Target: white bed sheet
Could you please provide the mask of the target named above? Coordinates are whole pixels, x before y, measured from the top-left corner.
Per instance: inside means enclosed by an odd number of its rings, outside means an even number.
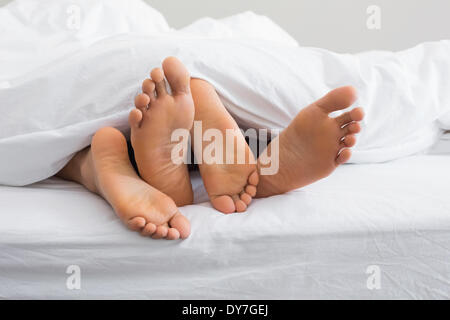
[[[223,215],[213,210],[208,203],[201,203],[181,209],[192,221],[192,236],[187,240],[173,242],[143,238],[127,230],[104,201],[75,184],[53,178],[27,187],[0,187],[0,298],[148,298],[155,299],[178,298],[205,299],[288,298],[450,298],[450,155],[422,155],[382,164],[346,165],[341,167],[329,178],[300,190],[267,199],[256,200],[245,214]],[[67,290],[66,267],[77,264],[81,269],[81,290]],[[371,265],[379,266],[381,273],[380,290],[368,290],[366,269]],[[197,202],[206,199],[197,176],[195,181]]]

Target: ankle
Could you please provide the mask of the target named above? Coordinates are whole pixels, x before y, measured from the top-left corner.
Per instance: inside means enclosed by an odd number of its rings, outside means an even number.
[[[76,182],[84,186],[89,190],[94,193],[98,193],[96,185],[94,171],[93,162],[91,156],[91,150],[89,147],[78,152],[69,162],[69,163],[56,175],[64,179]]]
[[[92,152],[90,148],[81,156],[80,162],[80,172],[81,182],[86,188],[92,192],[99,194],[100,192],[97,186],[97,182],[94,164],[92,157]]]

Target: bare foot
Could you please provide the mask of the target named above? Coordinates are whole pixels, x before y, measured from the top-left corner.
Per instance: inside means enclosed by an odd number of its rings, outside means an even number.
[[[121,220],[131,229],[139,232],[144,236],[150,236],[154,238],[166,238],[171,240],[188,237],[190,232],[190,223],[179,211],[174,202],[166,195],[155,189],[139,178],[129,160],[126,141],[122,133],[113,128],[101,128],[92,139],[91,147],[80,152],[72,160],[59,174],[62,178],[76,181],[86,186],[89,190],[102,196],[113,208]]]
[[[175,129],[186,129],[186,133],[191,129],[194,117],[194,106],[190,90],[190,78],[187,70],[179,60],[171,56],[163,61],[163,70],[157,68],[151,71],[151,78],[144,81],[142,87],[144,93],[137,96],[135,100],[136,109],[132,110],[129,117],[129,121],[131,129],[131,140],[139,172],[142,178],[151,185],[172,198],[178,206],[191,204],[193,200],[193,194],[187,167],[185,163],[177,164],[172,161],[172,151],[177,143],[170,140]],[[172,94],[167,93],[164,76],[166,77],[171,88]]]
[[[351,155],[350,147],[354,146],[356,142],[355,134],[361,131],[359,121],[363,120],[364,114],[361,108],[356,108],[336,118],[328,117],[331,112],[348,108],[356,99],[356,90],[351,87],[341,87],[330,92],[325,96],[301,111],[281,134],[273,140],[260,157],[261,160],[264,156],[268,158],[275,156],[271,151],[273,143],[279,143],[279,171],[274,175],[260,175],[260,181],[257,192],[257,197],[265,197],[284,193],[310,184],[329,175],[340,165],[348,161]],[[269,166],[258,162],[259,170]]]
[[[205,81],[197,79],[192,79],[191,84],[191,89],[195,107],[195,122],[201,124],[203,133],[210,129],[215,129],[222,133],[222,137],[226,139],[227,131],[237,133],[233,136],[235,148],[227,148],[225,142],[222,145],[223,149],[223,153],[218,162],[214,163],[203,160],[199,165],[199,169],[207,192],[214,208],[224,213],[242,212],[246,210],[252,199],[256,194],[256,187],[258,183],[258,177],[255,159],[237,125],[235,121],[227,111],[223,105],[215,90],[210,84]],[[193,143],[193,148],[197,159],[203,158],[205,149],[210,143],[204,141],[200,147],[196,143],[198,139],[195,127],[191,132]],[[239,154],[245,155],[242,162],[238,162],[238,158]],[[226,159],[233,159],[232,163]]]

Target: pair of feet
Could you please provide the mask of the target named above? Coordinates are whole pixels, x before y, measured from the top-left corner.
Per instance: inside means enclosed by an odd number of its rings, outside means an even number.
[[[188,237],[190,233],[190,222],[179,212],[178,207],[192,203],[193,196],[188,170],[185,164],[177,164],[172,161],[172,153],[178,142],[172,141],[172,133],[178,129],[191,130],[191,136],[195,134],[192,121],[201,121],[204,129],[217,129],[224,133],[228,129],[238,131],[238,126],[225,109],[215,91],[207,82],[190,78],[189,73],[179,60],[170,56],[163,63],[163,69],[158,68],[151,71],[151,79],[146,79],[142,84],[143,93],[135,98],[135,107],[130,114],[131,139],[140,176],[136,174],[129,161],[125,137],[114,128],[104,128],[98,131],[92,141],[91,147],[84,157],[82,175],[95,177],[86,187],[105,198],[112,206],[117,214],[131,229],[153,238],[179,239]],[[363,112],[359,107],[336,118],[329,117],[329,113],[349,107],[355,101],[355,90],[350,87],[343,87],[332,91],[324,97],[302,110],[282,133],[272,141],[260,157],[268,156],[277,145],[279,168],[274,175],[260,175],[261,170],[268,165],[254,158],[243,136],[238,134],[234,137],[237,148],[242,148],[246,161],[240,164],[223,161],[218,163],[200,163],[199,168],[212,205],[223,213],[244,212],[254,197],[265,197],[283,193],[304,186],[327,176],[338,166],[348,161],[351,155],[350,149],[356,142],[355,134],[360,131],[359,121],[363,120]],[[209,145],[197,145],[193,136],[193,149],[197,157]],[[223,159],[236,151],[234,146],[231,150],[223,150]],[[165,78],[170,86],[171,93],[167,92]]]

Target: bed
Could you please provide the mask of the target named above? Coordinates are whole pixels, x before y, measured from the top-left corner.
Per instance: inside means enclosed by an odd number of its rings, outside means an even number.
[[[245,214],[221,215],[208,204],[199,174],[192,173],[196,204],[180,209],[192,221],[192,234],[188,240],[174,242],[144,238],[126,229],[103,200],[76,184],[53,178],[25,187],[0,187],[0,298],[27,298],[74,299],[84,298],[193,299],[335,299],[339,298],[450,299],[450,200],[448,184],[450,180],[450,140],[442,140],[431,154],[419,155],[381,164],[344,165],[328,178],[303,189],[267,199],[256,200]],[[79,272],[79,287],[74,288],[67,284],[76,268]]]
[[[224,64],[233,76],[242,71],[242,80],[238,85],[221,76],[214,85],[232,114],[248,128],[284,128],[299,110],[332,88],[345,84],[363,85],[373,78],[380,81],[359,103],[367,109],[367,124],[359,138],[359,144],[376,153],[354,153],[357,163],[342,166],[330,177],[300,190],[267,199],[256,199],[245,214],[222,215],[209,204],[198,173],[192,173],[196,204],[180,208],[192,223],[192,235],[185,241],[150,240],[127,230],[104,200],[74,183],[52,178],[23,187],[0,186],[0,298],[9,299],[131,299],[408,299],[450,299],[450,136],[446,135],[430,153],[404,157],[426,147],[440,129],[450,129],[449,97],[448,82],[448,42],[425,44],[400,53],[402,62],[417,62],[421,72],[397,73],[415,67],[395,69],[397,56],[381,52],[358,55],[365,61],[374,61],[376,74],[356,72],[354,79],[335,67],[348,67],[348,55],[339,56],[321,49],[304,48],[300,53],[323,60],[300,59],[296,68],[278,52],[296,52],[297,42],[268,18],[249,12],[218,20],[201,19],[182,29],[192,50],[185,53],[185,62],[200,52],[213,63],[191,63],[189,70],[212,81],[219,73],[214,68]],[[166,44],[158,35],[172,30],[161,13],[140,1],[74,1],[46,1],[45,11],[36,0],[20,0],[0,10],[2,34],[0,50],[6,58],[1,61],[0,89],[0,109],[4,108],[0,137],[0,184],[24,185],[52,175],[64,166],[68,156],[90,144],[90,135],[105,125],[127,126],[128,110],[122,109],[132,101],[148,71],[168,55],[163,48]],[[248,65],[255,65],[254,73],[232,66],[231,61],[243,61],[242,51],[250,39],[257,41],[259,53],[261,36],[270,43],[267,59],[280,58],[277,66],[247,56]],[[269,66],[274,70],[288,69],[287,77],[277,79],[279,91],[269,82],[249,80],[266,78]],[[231,36],[243,39],[239,50],[221,50],[229,44],[221,42]],[[83,20],[80,30],[66,21],[81,8]],[[431,131],[427,126],[438,114],[442,124]],[[211,41],[200,46],[194,41],[198,35],[206,35]],[[141,40],[152,36],[151,46],[160,41],[148,51]],[[410,98],[415,103],[394,102],[392,92],[399,98]],[[173,33],[178,42],[171,54],[182,54],[178,47],[182,38]],[[421,89],[403,91],[405,81]],[[335,43],[335,33],[328,33],[328,44]],[[436,34],[422,34],[427,39],[436,39]],[[93,116],[85,110],[94,111],[106,118]],[[376,60],[377,55],[387,61],[387,65]],[[249,99],[248,92],[253,92],[257,99]],[[120,72],[110,72],[120,64]],[[97,89],[91,91],[93,78]]]

